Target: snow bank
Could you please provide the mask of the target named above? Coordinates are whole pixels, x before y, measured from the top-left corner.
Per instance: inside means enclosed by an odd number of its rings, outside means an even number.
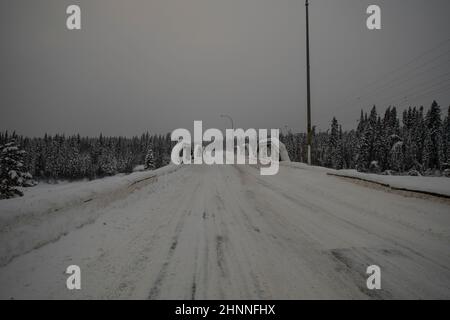
[[[280,165],[287,167],[289,167],[299,169],[303,169],[317,171],[326,173],[329,172],[335,172],[336,170],[331,169],[323,167],[317,166],[310,166],[304,163],[299,162],[295,162],[289,161],[291,162],[286,161],[282,161],[281,160]]]
[[[153,171],[136,172],[128,175],[122,174],[91,181],[67,182],[53,185],[42,183],[32,188],[26,188],[24,197],[4,200],[0,201],[0,245],[0,266],[6,264],[14,257],[59,238],[74,229],[96,220],[101,213],[99,209],[115,200],[125,197],[134,189],[138,188],[143,184],[151,183],[151,180],[177,170],[180,166],[170,165]]]
[[[316,166],[308,166],[307,164],[295,162],[281,162],[281,165],[288,167],[318,171],[328,174],[351,178],[355,178],[371,182],[379,183],[391,188],[395,189],[412,191],[430,194],[439,196],[450,197],[450,179],[446,177],[434,177],[412,176],[392,176],[366,173],[362,173],[355,170],[336,170],[328,168]]]
[[[445,177],[434,177],[412,176],[394,176],[371,174],[358,172],[355,170],[331,170],[330,173],[340,176],[360,179],[381,184],[395,189],[413,191],[435,195],[439,196],[450,197],[450,179]]]
[[[141,172],[146,170],[144,165],[138,165],[133,168],[133,172]]]

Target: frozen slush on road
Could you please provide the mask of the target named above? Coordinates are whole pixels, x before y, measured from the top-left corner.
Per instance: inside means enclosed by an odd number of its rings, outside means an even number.
[[[450,205],[447,200],[423,199],[385,192],[328,175],[325,170],[308,166],[282,165],[276,176],[261,176],[257,167],[246,165],[185,165],[93,181],[48,187],[39,186],[24,197],[0,201],[0,253],[0,299],[42,298],[49,299],[336,299],[413,299],[450,298]],[[81,290],[67,290],[65,269],[72,265],[79,266],[81,271]],[[369,290],[366,284],[368,266],[379,266],[381,273],[381,290]]]

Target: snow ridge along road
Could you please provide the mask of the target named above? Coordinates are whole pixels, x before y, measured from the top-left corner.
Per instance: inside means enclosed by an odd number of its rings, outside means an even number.
[[[222,166],[191,165],[182,167],[154,180],[147,180],[138,188],[130,188],[100,205],[93,200],[78,206],[79,215],[91,212],[96,218],[69,231],[65,234],[30,250],[24,250],[0,268],[0,298],[96,299],[333,299],[450,298],[450,204],[392,194],[351,183],[317,170],[281,166],[277,176],[261,176],[256,168],[244,165]],[[66,288],[66,267],[73,264],[81,266],[82,289],[70,291]],[[366,285],[366,267],[373,264],[381,267],[381,290],[367,290]],[[46,232],[45,222],[35,225],[41,235]],[[15,246],[12,238],[0,246]],[[27,241],[25,228],[20,239]],[[71,218],[77,206],[70,206]],[[56,214],[64,215],[64,208]]]

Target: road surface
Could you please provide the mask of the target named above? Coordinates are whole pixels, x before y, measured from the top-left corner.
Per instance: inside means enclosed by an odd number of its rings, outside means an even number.
[[[277,176],[259,176],[259,169],[249,166],[220,166],[190,165],[155,180],[148,180],[142,186],[116,198],[112,197],[100,205],[94,201],[83,205],[96,211],[98,218],[71,231],[65,235],[18,256],[0,268],[0,299],[38,298],[53,299],[335,299],[450,298],[450,207],[448,203],[393,194],[329,176],[318,170],[281,167]],[[81,269],[82,289],[70,291],[66,288],[66,267],[77,264]],[[366,286],[366,267],[377,264],[381,269],[381,290],[368,290]]]

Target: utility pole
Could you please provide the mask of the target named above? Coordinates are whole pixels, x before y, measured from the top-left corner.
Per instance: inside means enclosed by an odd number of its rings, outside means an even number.
[[[308,165],[311,165],[311,143],[312,139],[311,124],[311,104],[310,81],[310,60],[309,37],[309,1],[307,0],[305,1],[306,11],[306,48],[307,70],[307,142],[308,148],[307,153]]]

